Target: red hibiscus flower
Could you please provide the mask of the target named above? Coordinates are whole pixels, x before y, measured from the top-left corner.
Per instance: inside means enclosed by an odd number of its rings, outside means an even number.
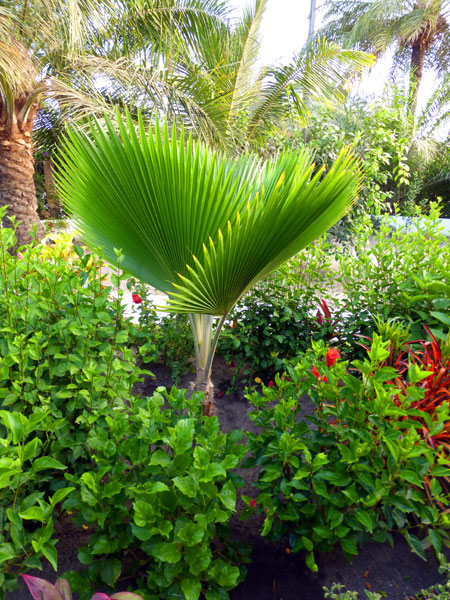
[[[250,501],[250,505],[251,507],[255,507],[256,505],[256,501],[255,499],[251,499]]]
[[[142,301],[142,299],[139,294],[135,293],[136,294],[132,294],[132,299],[135,304],[140,304]]]
[[[321,378],[319,373],[316,367],[317,366],[313,366],[312,368],[312,372],[314,376],[318,379],[320,379]]]
[[[340,354],[338,350],[334,348],[330,348],[327,352],[326,357],[326,361],[327,367],[332,367],[335,363],[340,357]]]

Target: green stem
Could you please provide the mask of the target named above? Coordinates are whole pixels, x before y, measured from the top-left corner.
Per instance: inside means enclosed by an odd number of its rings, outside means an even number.
[[[196,359],[196,366],[197,376],[202,381],[207,381],[210,376],[213,359],[219,336],[227,315],[220,318],[213,338],[212,333],[213,315],[203,314],[198,314],[190,313],[189,317],[193,333]]]

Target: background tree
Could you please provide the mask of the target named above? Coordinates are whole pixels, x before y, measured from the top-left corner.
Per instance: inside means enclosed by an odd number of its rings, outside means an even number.
[[[424,69],[432,69],[437,75],[443,75],[448,72],[450,56],[450,43],[449,18],[450,2],[446,0],[330,0],[326,3],[325,16],[326,24],[321,31],[327,38],[338,41],[348,47],[358,48],[381,55],[391,48],[394,50],[394,68],[400,68],[409,73],[411,82],[410,109],[412,114],[416,114],[418,94]]]

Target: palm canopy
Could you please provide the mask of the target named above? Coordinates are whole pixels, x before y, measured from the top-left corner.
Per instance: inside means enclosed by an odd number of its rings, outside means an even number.
[[[450,30],[448,25],[450,14],[450,0],[328,0],[325,13],[326,24],[322,29],[322,33],[330,39],[339,41],[347,46],[382,54],[389,48],[394,48],[394,68],[399,67],[411,74],[413,94],[411,104],[412,113],[416,112],[417,94],[424,68],[433,69],[439,76],[448,72],[450,52]]]
[[[332,226],[349,208],[357,195],[360,182],[359,171],[352,156],[343,151],[327,174],[316,170],[309,152],[286,152],[274,161],[264,163],[249,155],[231,159],[210,151],[190,136],[185,140],[184,130],[170,134],[167,124],[162,127],[157,124],[147,135],[141,117],[137,132],[128,113],[126,123],[117,115],[117,125],[106,118],[106,130],[95,120],[91,125],[90,135],[72,129],[65,141],[59,167],[58,186],[68,208],[88,243],[103,247],[106,258],[114,263],[116,247],[124,252],[123,267],[137,277],[169,295],[169,311],[223,316],[253,284]]]

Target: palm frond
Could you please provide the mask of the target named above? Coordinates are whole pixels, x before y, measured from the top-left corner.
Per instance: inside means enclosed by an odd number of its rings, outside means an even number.
[[[90,135],[72,130],[65,142],[58,170],[58,188],[86,241],[102,248],[108,260],[115,261],[115,247],[124,251],[123,268],[170,296],[169,307],[170,311],[224,315],[251,285],[329,228],[349,209],[358,192],[360,177],[355,161],[347,152],[342,153],[328,173],[316,172],[309,152],[286,152],[276,160],[264,164],[248,154],[232,160],[208,150],[189,136],[187,141],[183,130],[169,134],[168,124],[147,134],[141,118],[137,132],[129,113],[126,125],[119,116],[115,124],[105,116],[106,130],[97,122],[92,122]]]

